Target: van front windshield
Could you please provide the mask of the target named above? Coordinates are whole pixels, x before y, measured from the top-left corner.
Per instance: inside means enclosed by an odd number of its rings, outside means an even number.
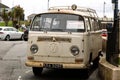
[[[53,13],[55,14],[43,14],[37,15],[34,19],[32,23],[31,30],[34,31],[44,31],[59,32],[83,32],[85,31],[84,20],[82,16],[75,15],[71,14],[57,14]]]

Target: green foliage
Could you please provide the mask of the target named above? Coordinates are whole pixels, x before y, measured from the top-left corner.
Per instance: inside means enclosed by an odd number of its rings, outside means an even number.
[[[30,22],[26,20],[27,21],[20,21],[20,24],[25,24],[25,26],[29,26],[30,24]],[[8,26],[13,26],[12,21],[9,21],[8,24]],[[5,22],[0,22],[0,26],[5,26]]]
[[[13,26],[12,21],[9,21],[8,26]]]
[[[5,26],[7,26],[10,19],[10,16],[8,12],[7,13],[5,9],[3,9],[2,12],[1,16],[4,22],[5,22]]]
[[[5,22],[0,22],[0,26],[5,26]],[[12,26],[12,21],[9,21],[8,24],[8,26]]]
[[[20,25],[21,25],[21,20],[24,20],[24,12],[23,7],[22,9],[19,5],[14,7],[13,7],[11,11],[9,12],[7,12],[4,8],[1,14],[1,18],[2,17],[4,22],[1,22],[0,25],[3,26],[10,26],[8,25],[12,26],[11,25],[15,27],[17,24]],[[12,20],[12,24],[11,21],[10,22],[9,24],[9,20],[11,20]]]
[[[32,22],[26,21],[25,20],[25,24],[26,26],[30,26],[30,23]]]
[[[21,18],[23,20],[24,15],[23,17],[24,13],[23,7],[22,9],[19,5],[14,7],[13,8],[11,12],[11,14],[13,25],[14,26],[16,26],[16,24],[20,25]]]
[[[5,26],[5,22],[0,22],[0,26]]]

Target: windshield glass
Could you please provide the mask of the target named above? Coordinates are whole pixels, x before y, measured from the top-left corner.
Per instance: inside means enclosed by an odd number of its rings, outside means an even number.
[[[0,32],[2,29],[3,28],[0,28]]]
[[[45,31],[43,30],[48,31],[52,31],[63,32],[67,32],[65,31],[69,32],[67,31],[74,32],[84,32],[85,30],[84,26],[84,22],[83,17],[77,15],[67,14],[40,14],[42,15],[38,15],[34,18],[31,29],[33,31]]]

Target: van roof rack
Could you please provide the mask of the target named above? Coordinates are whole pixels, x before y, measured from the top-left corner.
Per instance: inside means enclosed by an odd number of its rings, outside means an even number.
[[[75,10],[72,9],[71,6],[57,6],[55,7],[50,7],[49,10],[69,10],[78,11],[86,13],[88,13],[94,17],[98,17],[96,11],[94,9],[82,7],[77,6],[77,9]]]

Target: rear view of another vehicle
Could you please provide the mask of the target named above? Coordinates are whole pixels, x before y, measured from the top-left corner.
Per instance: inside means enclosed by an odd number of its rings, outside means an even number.
[[[16,29],[12,27],[0,27],[0,39],[3,40],[9,41],[11,39],[23,39],[23,32],[20,32]]]
[[[6,38],[6,33],[4,32],[4,28],[2,27],[0,27],[0,38],[1,40],[5,40]]]

